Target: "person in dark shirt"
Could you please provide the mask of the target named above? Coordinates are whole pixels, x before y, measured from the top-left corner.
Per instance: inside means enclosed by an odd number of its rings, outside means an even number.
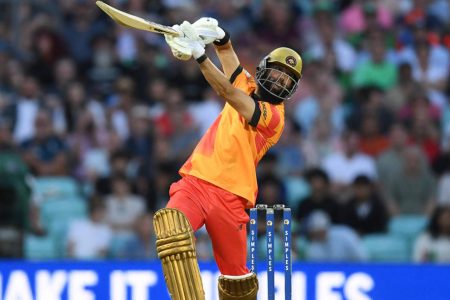
[[[347,203],[343,205],[342,209],[340,211],[340,221],[345,224],[351,227],[362,235],[373,233],[385,232],[387,227],[388,219],[388,213],[385,205],[382,200],[376,192],[372,182],[366,175],[358,175],[355,179],[352,185],[352,195]]]
[[[330,190],[330,181],[328,175],[322,169],[318,168],[314,168],[306,171],[305,178],[310,186],[311,192],[310,196],[301,201],[297,211],[296,216],[300,222],[306,220],[311,213],[316,210],[320,210],[326,212],[330,217],[334,224],[337,220],[338,216],[337,203],[335,198],[331,195]]]
[[[21,144],[21,148],[23,152],[23,156],[25,161],[35,175],[40,176],[63,176],[68,174],[67,165],[67,147],[63,140],[54,134],[51,119],[49,113],[44,110],[38,112],[35,121],[35,135]]]

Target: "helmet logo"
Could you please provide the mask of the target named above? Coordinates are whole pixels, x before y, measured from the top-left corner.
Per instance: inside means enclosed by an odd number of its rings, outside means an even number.
[[[297,63],[295,58],[292,56],[287,56],[285,60],[285,62],[289,65],[293,67],[295,67],[296,63]]]

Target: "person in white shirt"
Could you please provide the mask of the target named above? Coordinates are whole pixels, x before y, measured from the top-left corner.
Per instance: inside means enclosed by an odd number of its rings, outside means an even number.
[[[414,34],[414,43],[406,47],[398,53],[398,63],[408,62],[412,67],[412,72],[414,79],[426,89],[428,98],[437,107],[441,108],[447,103],[445,92],[450,66],[450,58],[449,51],[444,47],[438,44],[431,44],[428,40],[429,30],[423,23],[419,22],[414,26],[413,32]]]
[[[349,187],[356,177],[363,174],[372,180],[376,180],[377,178],[376,164],[373,158],[360,152],[359,147],[359,138],[356,132],[347,131],[342,134],[342,150],[330,153],[322,160],[322,167],[328,175],[332,184],[332,188],[333,192],[344,197],[349,190]]]
[[[306,260],[313,261],[344,262],[349,262],[364,261],[368,258],[367,254],[359,237],[355,231],[349,227],[341,225],[332,225],[329,216],[324,212],[316,209],[308,218],[306,228],[308,236],[308,242],[305,251]]]
[[[111,195],[107,196],[106,201],[106,218],[108,223],[113,229],[116,235],[123,237],[132,236],[133,234],[134,225],[139,217],[140,216],[145,213],[146,207],[144,199],[142,197],[132,194],[130,190],[130,185],[125,175],[115,175],[112,181],[112,189],[113,191]]]
[[[429,262],[450,263],[450,206],[438,206],[435,210],[430,220],[428,228],[426,232],[422,233],[416,241],[413,254],[414,261],[419,262]]]
[[[103,203],[100,199],[95,198],[90,201],[89,218],[76,220],[72,221],[69,226],[68,236],[67,255],[70,257],[80,259],[96,259],[106,257],[112,236],[112,232],[109,226],[104,223],[105,207]]]

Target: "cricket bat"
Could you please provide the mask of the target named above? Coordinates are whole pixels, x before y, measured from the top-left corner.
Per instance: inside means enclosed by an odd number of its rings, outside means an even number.
[[[161,34],[166,34],[174,36],[180,36],[179,32],[168,26],[156,23],[136,16],[131,14],[126,13],[107,4],[101,1],[96,1],[96,5],[103,11],[111,17],[117,23],[130,28],[147,31],[153,32]]]

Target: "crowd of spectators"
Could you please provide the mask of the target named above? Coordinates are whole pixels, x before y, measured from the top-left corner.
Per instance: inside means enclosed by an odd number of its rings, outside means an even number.
[[[361,238],[367,235],[387,232],[390,219],[400,215],[418,215],[427,217],[430,225],[418,239],[412,257],[418,261],[450,261],[450,56],[450,3],[445,0],[292,0],[191,1],[187,0],[114,0],[106,2],[118,8],[163,24],[173,24],[206,16],[217,17],[220,25],[230,32],[233,44],[243,66],[253,75],[260,58],[278,46],[287,46],[299,51],[303,58],[303,74],[298,91],[287,103],[285,131],[280,141],[265,157],[258,168],[259,191],[258,202],[268,204],[283,203],[292,207],[297,224],[296,238],[305,239],[307,246],[295,253],[296,258],[316,260],[367,260],[367,255],[361,245]],[[30,175],[36,178],[62,176],[75,178],[90,209],[86,219],[73,221],[67,231],[67,258],[107,257],[114,238],[123,237],[126,241],[113,255],[117,258],[154,258],[151,215],[167,202],[169,185],[178,178],[177,171],[202,135],[221,111],[224,102],[209,88],[194,61],[181,62],[173,58],[162,36],[121,27],[114,23],[89,0],[0,1],[0,192],[7,193],[7,180],[26,181]],[[39,226],[39,205],[31,195],[21,203],[26,207],[17,224],[29,232],[45,236],[46,229]],[[212,259],[209,242],[200,231],[198,239],[199,258]],[[1,208],[2,223],[15,214],[3,193]]]

